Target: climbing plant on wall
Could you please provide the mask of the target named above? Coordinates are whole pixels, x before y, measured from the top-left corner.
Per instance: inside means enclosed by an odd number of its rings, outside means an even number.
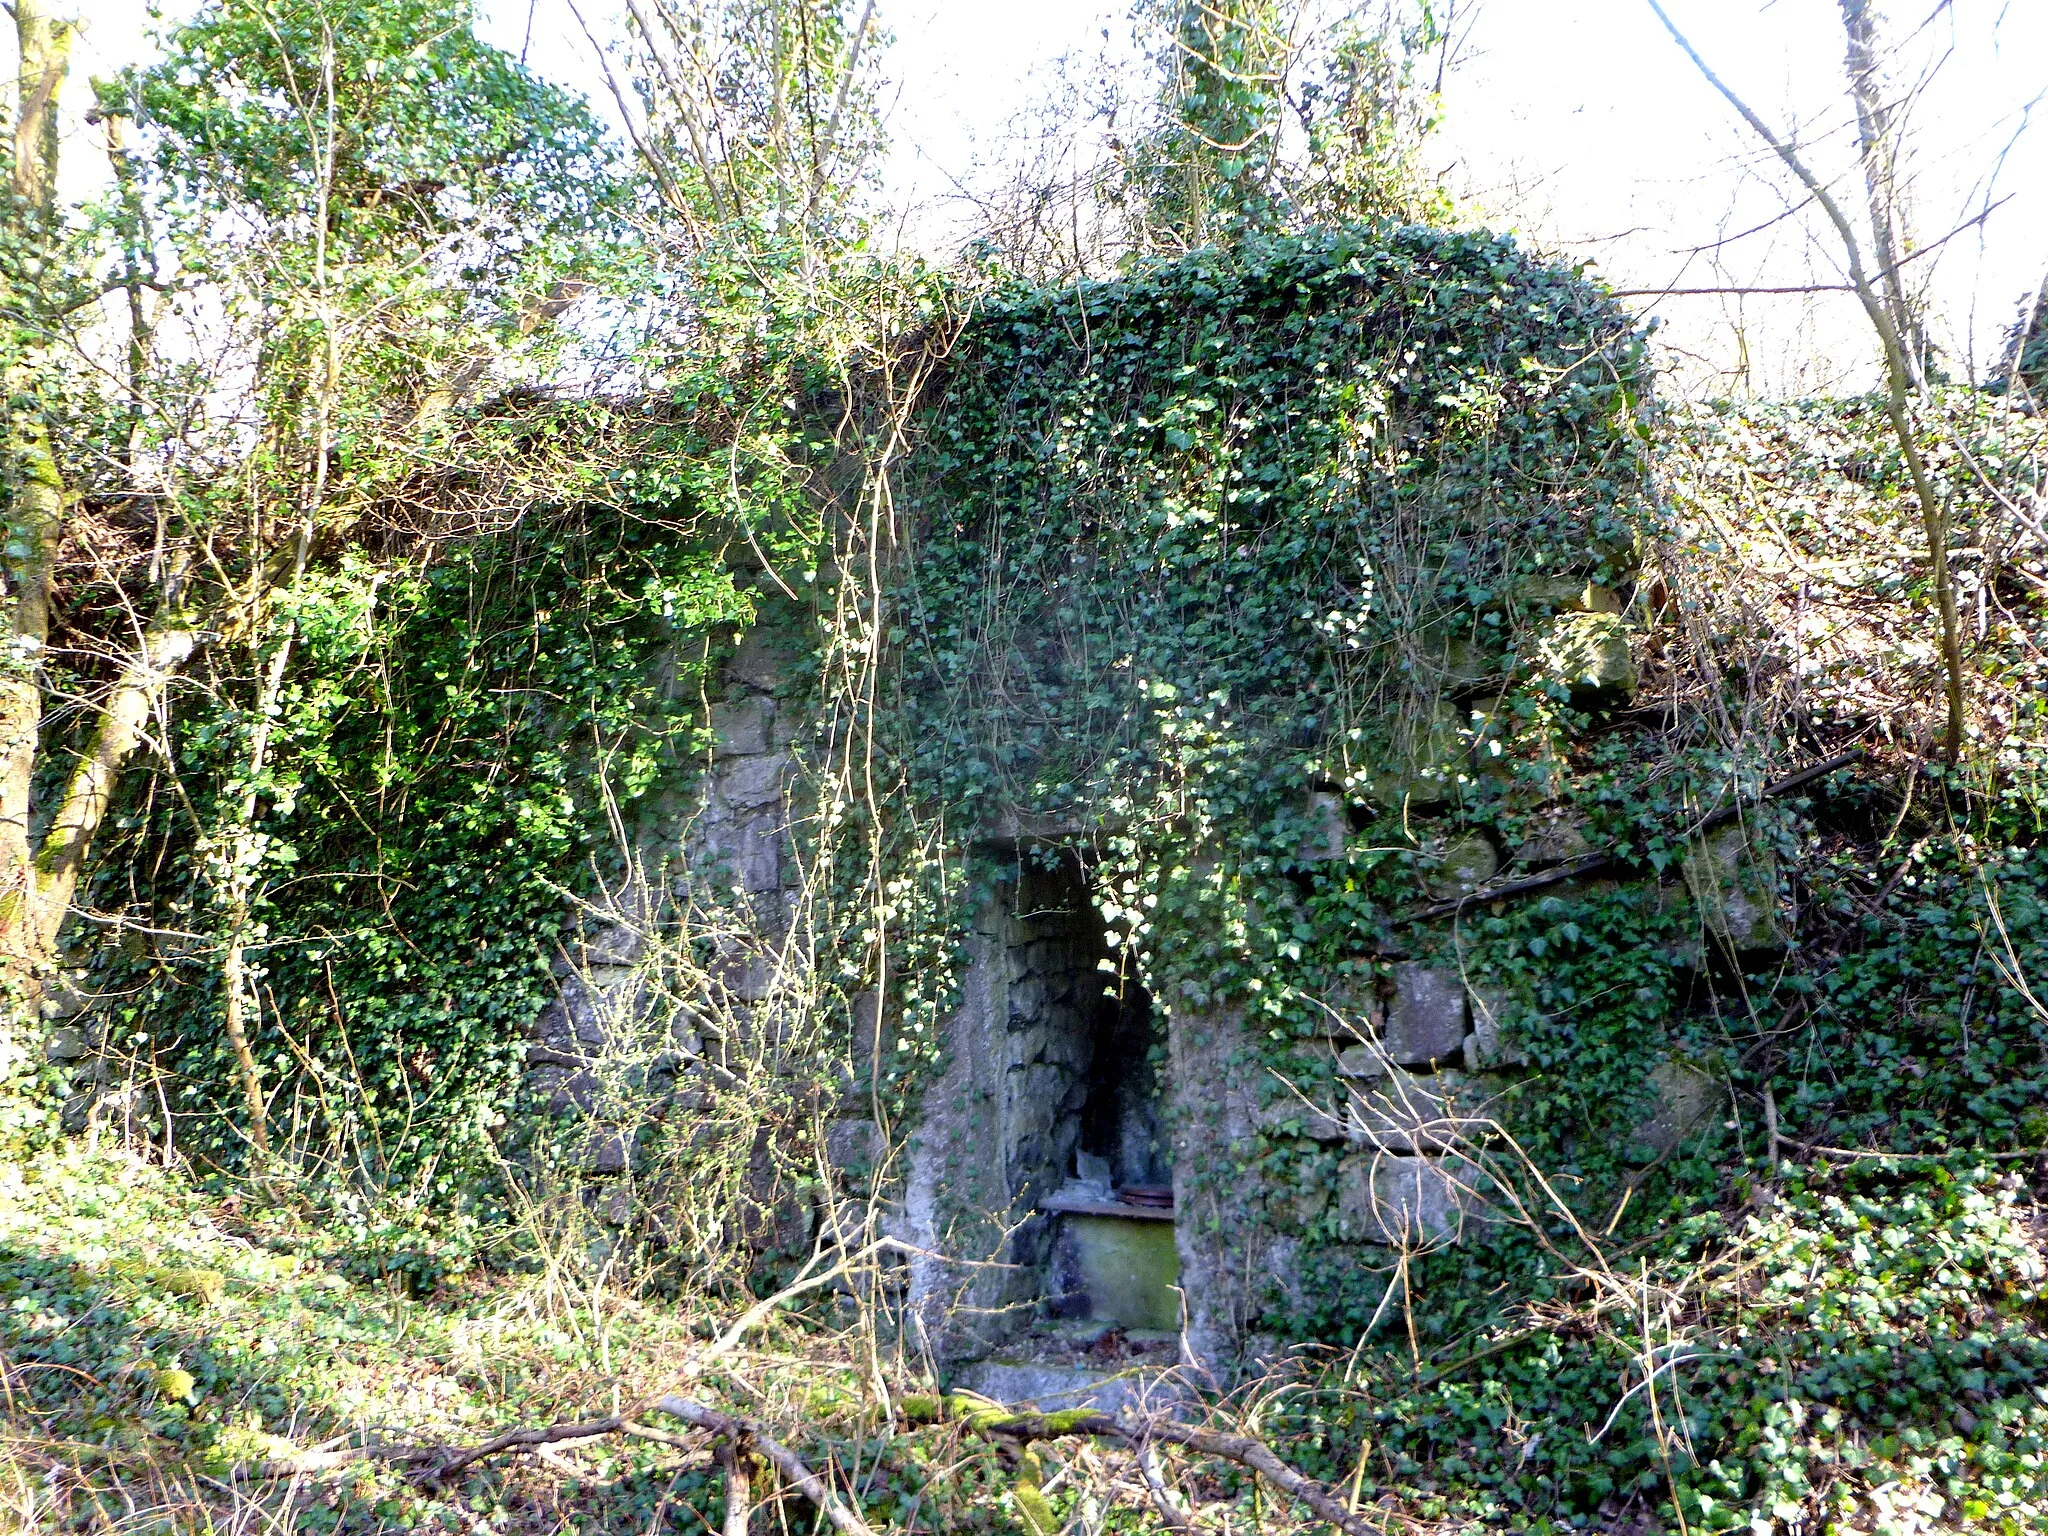
[[[991,300],[964,335],[914,473],[918,544],[900,619],[913,694],[902,738],[928,792],[964,810],[1091,815],[1109,836],[1103,899],[1164,1000],[1179,1008],[1247,998],[1285,1015],[1291,978],[1344,966],[1376,941],[1424,859],[1416,813],[1487,796],[1466,762],[1475,724],[1452,697],[1492,678],[1496,696],[1542,673],[1537,624],[1593,586],[1626,588],[1643,515],[1647,381],[1639,338],[1576,274],[1534,263],[1499,236],[1360,228],[1253,240],[1103,283]],[[1332,833],[1315,791],[1342,793],[1349,817],[1372,825],[1356,857],[1329,863],[1312,846]],[[1307,924],[1302,903],[1350,921]]]

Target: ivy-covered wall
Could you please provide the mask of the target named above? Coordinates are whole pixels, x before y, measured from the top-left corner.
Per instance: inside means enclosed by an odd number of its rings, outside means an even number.
[[[940,803],[993,869],[1058,850],[1084,859],[1117,963],[1166,1013],[1182,1260],[1196,1336],[1215,1350],[1291,1307],[1296,1331],[1332,1302],[1330,1266],[1358,1270],[1356,1244],[1406,1234],[1428,1247],[1475,1194],[1472,1166],[1446,1158],[1457,1122],[1485,1116],[1461,1071],[1526,1060],[1531,1019],[1512,969],[1459,925],[1416,919],[1510,867],[1527,874],[1586,851],[1588,827],[1565,807],[1565,758],[1634,702],[1640,679],[1630,642],[1652,611],[1637,569],[1658,521],[1649,476],[1650,389],[1641,337],[1579,274],[1530,259],[1501,236],[1403,229],[1324,232],[1203,252],[1126,278],[989,302],[961,335],[912,468],[915,543],[897,601],[907,702],[890,727],[920,792]],[[1656,1040],[1635,1054],[1633,1091],[1602,1106],[1616,1134],[1655,1111]],[[1674,939],[1683,902],[1651,896],[1641,922]],[[1670,982],[1669,943],[1643,948],[1643,966]],[[943,1140],[995,1133],[950,1121]],[[1021,1205],[1049,1191],[1010,1188]]]

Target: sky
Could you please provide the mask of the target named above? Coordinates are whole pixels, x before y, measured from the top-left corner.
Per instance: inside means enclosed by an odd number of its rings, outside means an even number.
[[[1445,84],[1445,121],[1429,152],[1470,219],[1513,231],[1542,252],[1589,263],[1617,289],[1654,291],[1628,301],[1653,318],[1675,383],[1705,393],[1789,394],[1866,385],[1874,375],[1874,344],[1854,300],[1842,294],[1652,296],[1671,288],[1788,286],[1840,282],[1839,245],[1812,211],[1794,206],[1789,176],[1677,49],[1644,0],[1478,0],[1465,45]],[[1927,277],[1937,338],[1959,374],[1993,368],[2005,329],[2048,270],[2048,10],[2042,0],[1889,0],[1890,75],[1910,92],[1914,217]],[[897,239],[943,261],[972,233],[971,194],[991,189],[1023,151],[1019,118],[1052,99],[1062,68],[1139,67],[1127,1],[880,0],[879,15],[894,39],[886,58],[891,147],[883,178]],[[1777,130],[1796,137],[1846,195],[1858,192],[1835,0],[1667,0],[1667,9],[1711,65]],[[619,0],[478,0],[483,34],[617,118],[575,7],[601,42],[618,37]],[[74,79],[143,56],[144,0],[94,0]],[[1104,125],[1071,125],[1084,143]]]

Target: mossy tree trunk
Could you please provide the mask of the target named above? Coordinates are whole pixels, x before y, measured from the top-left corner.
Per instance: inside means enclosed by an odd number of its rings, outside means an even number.
[[[41,733],[44,654],[48,638],[52,567],[64,529],[68,494],[40,399],[42,328],[32,282],[54,253],[57,231],[58,96],[66,72],[73,29],[38,0],[17,0],[14,9],[19,50],[18,99],[12,182],[0,256],[9,403],[5,445],[5,483],[8,499],[5,551],[7,653],[0,661],[0,888],[0,965],[10,986],[34,993],[55,927],[45,917],[32,837],[30,801]]]
[[[109,807],[119,771],[141,745],[160,704],[166,682],[196,650],[202,629],[179,608],[177,574],[166,572],[164,602],[99,705],[98,719],[38,837],[33,791],[41,754],[46,660],[57,553],[65,537],[72,495],[45,410],[46,342],[53,325],[38,294],[56,276],[63,228],[58,202],[59,104],[75,27],[41,0],[17,0],[13,7],[20,58],[12,183],[0,235],[0,301],[9,403],[4,450],[6,517],[4,620],[9,648],[0,659],[0,981],[11,1007],[32,1007],[40,993],[94,839]]]

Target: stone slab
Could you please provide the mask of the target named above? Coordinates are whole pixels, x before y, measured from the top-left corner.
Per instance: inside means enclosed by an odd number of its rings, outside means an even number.
[[[1339,1224],[1350,1239],[1406,1249],[1459,1244],[1480,1216],[1482,1204],[1470,1186],[1473,1174],[1460,1160],[1373,1153],[1347,1158],[1338,1171]]]
[[[765,753],[770,750],[770,723],[773,712],[773,705],[764,698],[749,698],[741,701],[716,704],[711,707],[711,726],[716,735],[714,755],[719,758]]]
[[[1394,968],[1395,1000],[1389,1012],[1382,1045],[1388,1059],[1398,1065],[1411,1068],[1462,1058],[1467,1029],[1466,991],[1463,979],[1456,970],[1408,961]]]
[[[1114,1322],[1128,1329],[1176,1330],[1180,1322],[1180,1264],[1173,1225],[1120,1212],[1113,1215],[1063,1214],[1054,1244],[1047,1291],[1057,1298],[1085,1297],[1089,1318]]]
[[[1031,1405],[1046,1413],[1081,1407],[1111,1414],[1138,1410],[1162,1398],[1178,1402],[1180,1395],[1159,1381],[1159,1371],[1097,1369],[1035,1362],[993,1359],[968,1364],[955,1373],[949,1385],[1010,1406]]]

